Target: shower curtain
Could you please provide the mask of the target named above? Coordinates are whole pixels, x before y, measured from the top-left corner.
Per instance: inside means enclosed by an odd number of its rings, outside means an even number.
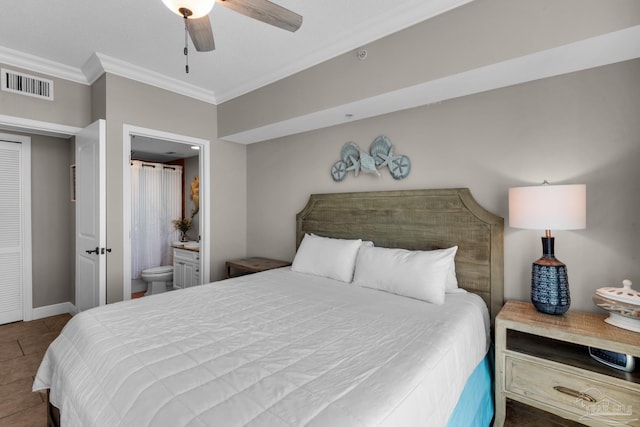
[[[131,242],[132,264],[132,279],[139,279],[143,270],[157,266],[172,265],[173,261],[171,245],[174,240],[179,240],[180,234],[174,227],[172,221],[182,217],[182,166],[167,165],[138,161],[131,161],[132,201]]]

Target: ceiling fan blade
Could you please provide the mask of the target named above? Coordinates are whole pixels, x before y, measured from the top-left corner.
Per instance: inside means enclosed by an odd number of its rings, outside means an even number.
[[[267,0],[217,0],[224,6],[237,12],[252,18],[288,31],[294,32],[299,29],[302,24],[303,17],[300,15]]]
[[[197,51],[205,52],[214,50],[215,46],[211,24],[209,17],[207,15],[196,19],[186,19],[186,26],[192,41]]]

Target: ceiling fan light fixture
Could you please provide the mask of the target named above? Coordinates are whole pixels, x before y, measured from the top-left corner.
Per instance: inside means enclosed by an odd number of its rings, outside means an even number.
[[[187,9],[192,13],[187,17],[190,19],[195,19],[200,18],[209,14],[215,4],[215,0],[162,0],[166,7],[181,17],[184,16],[180,9]]]

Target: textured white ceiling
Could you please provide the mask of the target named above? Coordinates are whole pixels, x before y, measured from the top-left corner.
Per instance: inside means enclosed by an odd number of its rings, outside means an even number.
[[[190,73],[185,75],[184,30],[182,19],[166,8],[161,0],[20,0],[5,8],[0,19],[0,61],[28,54],[18,62],[22,65],[29,63],[30,55],[53,62],[51,69],[61,69],[69,75],[79,75],[78,80],[95,78],[88,69],[95,66],[95,53],[104,62],[116,63],[120,68],[134,67],[139,75],[147,72],[173,80],[174,85],[184,84],[203,91],[210,102],[219,103],[255,89],[463,4],[471,0],[405,0],[398,2],[383,0],[274,0],[278,4],[304,16],[302,27],[294,34],[248,18],[216,4],[210,15],[216,46],[213,52],[197,52],[191,46],[189,59]]]

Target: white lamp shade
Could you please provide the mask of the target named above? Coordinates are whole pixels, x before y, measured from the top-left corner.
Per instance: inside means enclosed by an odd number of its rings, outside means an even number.
[[[586,185],[547,185],[509,188],[509,223],[511,227],[529,229],[552,230],[563,230],[582,229],[586,227]]]
[[[162,0],[165,5],[171,10],[180,16],[183,16],[178,9],[185,8],[190,10],[193,14],[188,18],[194,19],[202,17],[209,14],[215,4],[215,0]]]

